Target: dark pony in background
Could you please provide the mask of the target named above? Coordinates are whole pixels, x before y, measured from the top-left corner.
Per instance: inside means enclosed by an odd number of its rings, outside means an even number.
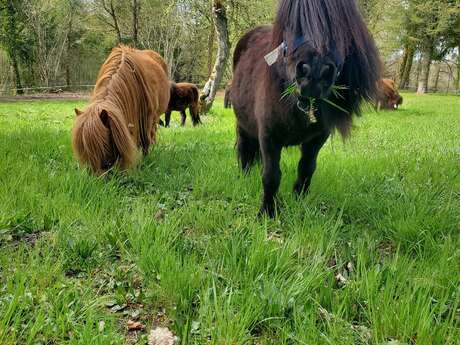
[[[199,113],[199,91],[196,85],[189,83],[177,83],[171,82],[171,93],[169,105],[167,110],[165,114],[165,127],[169,127],[171,116],[172,111],[179,111],[181,114],[181,125],[184,126],[186,121],[186,111],[188,107],[190,114],[194,126],[201,124],[201,121]]]
[[[115,166],[125,170],[134,166],[139,155],[139,147],[146,156],[150,147],[155,141],[156,129],[160,115],[166,112],[170,96],[170,88],[167,67],[161,56],[150,50],[141,51],[121,45],[113,50],[101,68],[98,77],[89,106],[83,111],[76,110],[77,115],[73,131],[73,149],[76,156],[83,166],[88,166],[95,174],[100,174]]]
[[[359,115],[362,102],[374,99],[377,91],[377,82],[380,78],[381,64],[375,44],[359,12],[354,0],[281,0],[274,25],[259,27],[247,33],[236,46],[233,63],[234,73],[231,96],[237,119],[237,146],[239,161],[243,170],[247,171],[261,154],[263,164],[263,179],[264,194],[260,213],[275,216],[275,197],[281,181],[280,159],[282,148],[300,144],[301,158],[298,168],[298,177],[294,187],[295,193],[302,194],[308,191],[314,173],[319,152],[331,134],[337,129],[344,138],[349,135],[354,114]]]
[[[232,81],[229,81],[225,89],[224,98],[224,108],[226,109],[228,109],[232,108],[231,93]]]
[[[399,93],[397,89],[396,85],[394,81],[390,79],[381,79],[378,83],[378,93],[377,98],[375,102],[375,107],[377,111],[382,109],[389,110],[397,110],[403,102],[403,98]]]

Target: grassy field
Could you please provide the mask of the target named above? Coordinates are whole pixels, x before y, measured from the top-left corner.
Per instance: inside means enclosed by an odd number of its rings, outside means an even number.
[[[368,113],[357,122],[352,139],[345,144],[336,136],[322,151],[310,195],[298,202],[291,194],[299,154],[295,148],[285,151],[282,158],[281,215],[277,220],[256,219],[261,193],[260,166],[244,178],[239,172],[234,154],[234,114],[217,103],[213,116],[204,117],[204,126],[180,128],[178,113],[171,129],[160,129],[157,147],[133,173],[100,180],[79,169],[71,153],[70,138],[74,107],[85,104],[61,101],[0,104],[0,344],[145,344],[149,330],[158,325],[168,326],[180,339],[181,344],[235,345],[240,344],[372,344],[443,345],[460,343],[460,97],[406,94],[403,109],[394,113]],[[128,320],[140,321],[147,329],[135,332],[126,330]]]

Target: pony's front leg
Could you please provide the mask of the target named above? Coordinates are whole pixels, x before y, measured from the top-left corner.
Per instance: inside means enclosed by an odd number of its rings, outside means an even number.
[[[263,136],[259,137],[263,164],[263,175],[262,177],[264,192],[262,204],[259,215],[267,214],[268,216],[274,218],[276,209],[275,206],[275,198],[279,188],[281,179],[280,159],[281,155],[282,146],[275,143],[268,138]]]
[[[169,127],[171,118],[171,111],[167,111],[165,114],[165,127]]]
[[[296,182],[294,186],[294,191],[297,195],[301,195],[305,193],[308,193],[312,178],[317,166],[317,158],[320,151],[323,146],[329,137],[329,133],[325,132],[316,137],[312,140],[308,142],[301,145],[301,152],[302,156],[298,166],[298,177]]]

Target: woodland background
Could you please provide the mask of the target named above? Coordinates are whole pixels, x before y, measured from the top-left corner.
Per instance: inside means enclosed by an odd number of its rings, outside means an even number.
[[[102,62],[113,47],[119,43],[123,43],[160,52],[168,62],[172,78],[177,81],[189,81],[203,86],[212,73],[217,54],[219,37],[214,26],[213,6],[222,6],[225,10],[230,56],[237,41],[247,30],[257,25],[271,22],[277,6],[277,0],[0,0],[0,94],[9,95],[34,92],[90,90]],[[460,0],[359,0],[359,6],[378,44],[385,66],[385,76],[396,80],[400,87],[406,89],[416,89],[420,92],[459,92],[460,68]],[[231,77],[230,59],[223,65],[224,75],[219,87],[223,87]]]

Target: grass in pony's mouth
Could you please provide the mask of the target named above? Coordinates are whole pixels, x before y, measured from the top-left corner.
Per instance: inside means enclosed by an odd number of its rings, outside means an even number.
[[[314,97],[308,97],[310,105],[309,108],[302,108],[299,102],[297,103],[297,107],[303,112],[308,115],[310,122],[315,123],[317,122],[316,115],[317,108],[315,108],[315,103],[319,100]],[[293,82],[282,92],[281,99],[282,100],[288,97],[297,93],[297,86],[295,82]],[[333,85],[331,89],[333,95],[337,98],[345,99],[340,93],[340,91],[349,89],[348,87],[341,85]],[[334,107],[344,113],[348,114],[348,111],[326,98],[318,99]]]
[[[281,99],[279,100],[282,100],[288,97],[297,93],[297,87],[295,82],[293,82],[283,91],[281,95]]]

